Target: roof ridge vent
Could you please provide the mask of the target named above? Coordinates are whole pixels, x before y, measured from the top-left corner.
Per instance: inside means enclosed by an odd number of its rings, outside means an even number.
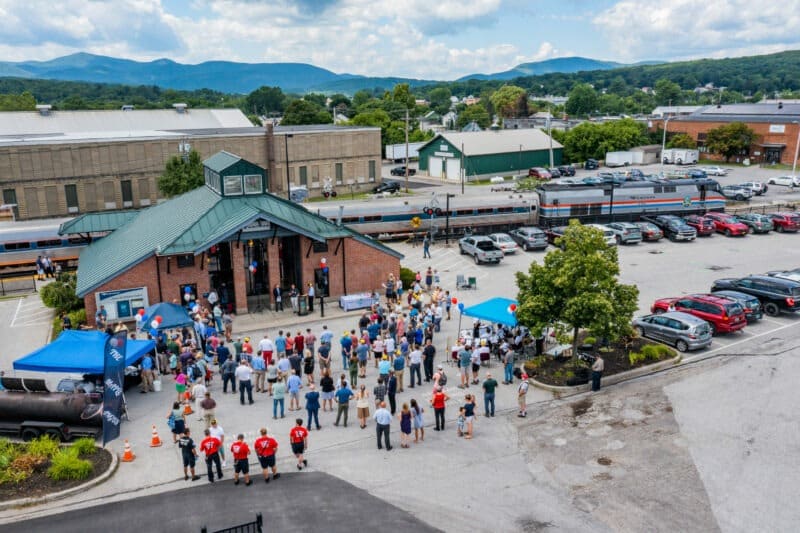
[[[176,112],[180,114],[184,114],[187,110],[188,106],[186,103],[173,103],[172,106],[176,111]]]
[[[39,113],[42,116],[49,116],[52,108],[52,106],[48,104],[39,104],[35,106],[35,108]]]

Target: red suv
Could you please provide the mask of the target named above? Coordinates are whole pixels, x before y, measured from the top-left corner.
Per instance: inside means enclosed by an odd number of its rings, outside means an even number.
[[[729,333],[743,329],[747,323],[743,308],[739,303],[731,299],[710,294],[695,294],[677,298],[664,298],[655,301],[651,308],[651,312],[656,313],[671,311],[679,311],[691,314],[708,322],[711,327],[713,333]]]
[[[541,180],[548,180],[552,178],[551,173],[547,170],[541,167],[534,167],[529,169],[528,176]]]
[[[723,233],[727,236],[743,236],[748,234],[748,227],[734,218],[733,216],[722,213],[717,213],[715,212],[706,214],[705,217],[712,220],[715,226],[715,230],[720,233]]]
[[[691,215],[684,217],[686,224],[692,227],[696,230],[698,236],[708,236],[713,234],[716,230],[714,221],[706,217],[698,215]]]
[[[800,227],[800,217],[798,214],[791,212],[779,212],[777,213],[773,213],[769,215],[773,222],[774,227],[777,232],[797,232]]]

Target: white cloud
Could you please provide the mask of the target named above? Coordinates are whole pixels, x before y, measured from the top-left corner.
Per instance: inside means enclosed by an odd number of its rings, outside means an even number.
[[[610,44],[613,55],[625,60],[660,59],[676,59],[746,55],[783,50],[800,45],[800,0],[788,0],[784,2],[754,2],[750,0],[707,0],[703,2],[692,0],[678,0],[656,3],[646,0],[626,0],[615,4],[597,15],[592,22],[603,33]]]

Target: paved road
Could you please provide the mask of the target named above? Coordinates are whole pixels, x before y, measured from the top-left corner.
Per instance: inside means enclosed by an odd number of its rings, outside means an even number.
[[[212,485],[205,485],[102,505],[86,510],[78,510],[47,517],[5,525],[2,530],[7,533],[21,532],[56,531],[60,533],[83,533],[89,531],[112,531],[116,533],[140,533],[144,531],[199,532],[204,525],[211,532],[255,519],[256,512],[262,512],[266,531],[285,532],[326,531],[334,532],[373,531],[383,530],[425,532],[438,531],[396,507],[383,501],[348,483],[329,475],[317,472],[283,474],[279,480],[265,484],[258,473],[250,487],[234,485],[230,478]]]

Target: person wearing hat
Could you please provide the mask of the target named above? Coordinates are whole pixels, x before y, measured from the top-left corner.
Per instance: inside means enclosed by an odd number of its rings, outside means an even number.
[[[518,388],[518,400],[519,410],[518,417],[527,417],[527,405],[526,396],[528,389],[528,376],[525,372],[521,376],[521,382]]]
[[[366,378],[366,371],[367,363],[369,355],[369,346],[364,338],[361,338],[355,350],[358,362],[358,377],[362,378]]]
[[[387,355],[383,354],[379,363],[378,362],[379,376],[385,380],[383,381],[387,383],[389,372],[391,369],[391,364]]]

